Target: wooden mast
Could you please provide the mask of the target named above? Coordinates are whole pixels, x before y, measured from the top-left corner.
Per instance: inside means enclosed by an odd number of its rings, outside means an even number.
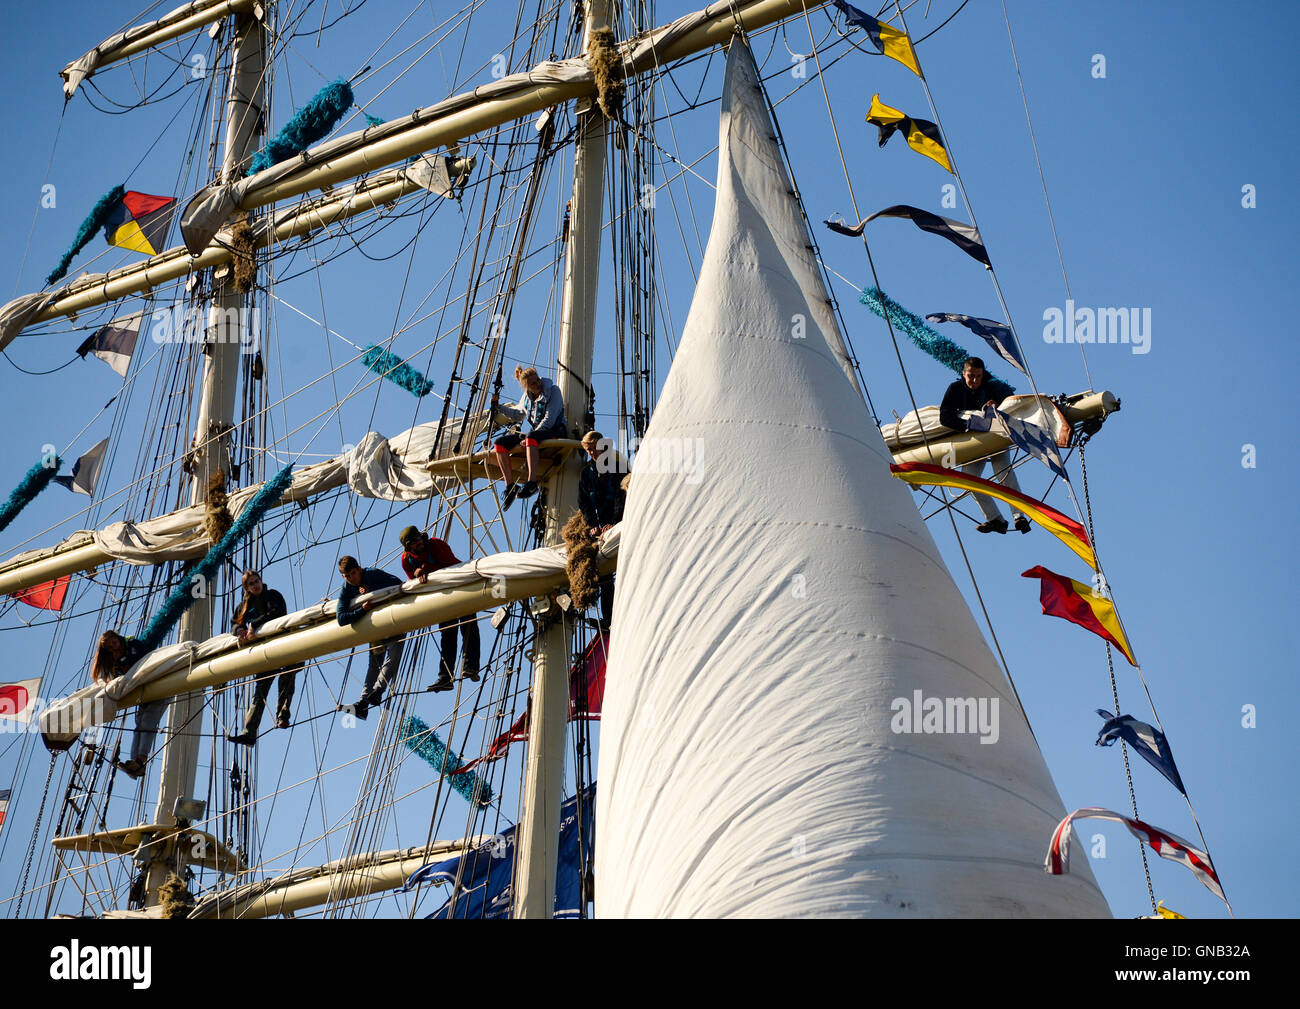
[[[553,915],[560,808],[564,799],[565,735],[568,717],[571,626],[564,612],[553,602],[541,616],[534,661],[527,758],[518,841],[514,918],[549,918]],[[607,119],[591,97],[579,105],[579,142],[576,148],[569,245],[566,258],[560,328],[558,385],[561,391],[570,428],[583,422],[593,361],[595,316],[599,266],[606,153]],[[577,507],[581,459],[571,456],[546,479],[546,545],[559,545],[564,524]],[[590,60],[593,50],[593,33],[609,26],[609,0],[588,0],[583,48]]]
[[[252,323],[244,309],[245,294],[236,288],[234,263],[217,279],[209,314],[200,407],[193,446],[191,504],[205,501],[210,476],[220,470],[229,477],[229,440],[233,424],[240,354],[250,343],[244,339],[243,325]],[[245,171],[260,135],[265,97],[265,27],[263,18],[251,11],[235,14],[230,85],[226,106],[226,130],[222,177],[229,182]],[[175,824],[175,801],[192,796],[195,783],[204,692],[198,690],[175,697],[169,704],[160,783],[154,821],[158,824]],[[211,636],[214,595],[205,585],[194,587],[201,597],[182,617],[178,632],[180,641],[202,641]],[[158,891],[174,867],[165,860],[149,864],[145,904],[159,903]]]

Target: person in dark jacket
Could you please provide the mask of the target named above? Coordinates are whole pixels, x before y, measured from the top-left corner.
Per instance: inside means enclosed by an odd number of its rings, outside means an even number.
[[[257,571],[251,569],[244,572],[242,582],[244,597],[235,614],[234,631],[241,646],[249,644],[257,638],[259,628],[269,621],[287,615],[287,606],[282,594],[266,586]],[[279,683],[275,726],[286,729],[290,727],[292,700],[295,692],[296,674],[303,669],[303,662],[261,674],[256,681],[252,703],[246,714],[243,732],[226,736],[232,742],[250,746],[255,742],[272,681],[279,677]]]
[[[627,491],[622,487],[628,468],[625,460],[598,431],[589,431],[583,436],[582,445],[588,457],[580,474],[579,489],[579,506],[593,538],[598,540],[608,528],[622,521]],[[599,580],[600,593],[601,631],[608,632],[611,625],[615,575],[611,572]]]
[[[463,642],[463,679],[479,681],[480,637],[475,613],[460,620],[453,620],[440,623],[441,639],[441,662],[439,679],[429,689],[433,691],[454,689],[453,672],[455,668],[458,630]],[[414,526],[408,526],[401,531],[400,540],[404,550],[401,560],[403,569],[409,578],[426,582],[429,575],[443,568],[461,563],[447,543],[439,538],[427,536]]]
[[[988,378],[981,358],[970,357],[963,364],[962,377],[947,388],[940,406],[940,421],[945,427],[964,432],[970,430],[967,419],[962,414],[967,411],[980,413],[990,404],[995,406],[1012,393],[1011,388],[1004,383]],[[977,526],[977,531],[984,533],[995,532],[1005,534],[1008,530],[1007,521],[1001,514],[994,500],[985,495],[973,494],[975,500],[985,517],[985,521]],[[1011,463],[1011,452],[1002,452],[992,458],[994,479],[1018,493],[1020,487]],[[1030,524],[1026,516],[1017,510],[1013,510],[1014,527],[1022,533],[1029,533]],[[979,460],[962,466],[962,472],[978,477],[983,471],[987,460]]]
[[[362,618],[374,605],[374,601],[363,597],[380,589],[401,585],[401,581],[391,574],[376,568],[362,568],[354,557],[345,556],[340,559],[338,567],[346,582],[337,600],[336,620],[340,626],[347,626]],[[404,646],[405,632],[396,636],[373,643],[370,647],[368,670],[362,695],[352,707],[352,714],[364,720],[369,708],[381,703],[387,686],[397,673]]]
[[[126,673],[146,654],[138,638],[124,636],[115,630],[107,630],[99,638],[91,673],[93,682],[106,685],[113,679]],[[167,707],[166,699],[137,705],[131,758],[117,763],[117,767],[133,779],[141,778],[150,755],[158,727]]]
[[[527,432],[507,434],[494,442],[493,451],[503,479],[508,486],[503,501],[503,508],[509,508],[516,497],[529,498],[538,492],[536,475],[540,465],[539,445],[542,441],[569,437],[561,391],[556,384],[539,376],[535,368],[516,366],[515,376],[522,386],[524,394],[517,407],[527,428]],[[525,447],[528,480],[522,485],[515,484],[510,452],[522,442]]]

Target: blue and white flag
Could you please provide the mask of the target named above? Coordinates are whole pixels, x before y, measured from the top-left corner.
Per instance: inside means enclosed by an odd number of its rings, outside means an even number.
[[[126,378],[144,315],[144,310],[119,320],[115,320],[97,330],[78,347],[77,354],[84,359],[87,354],[92,354],[105,362],[122,377]]]
[[[462,856],[423,866],[411,875],[404,887],[407,892],[424,883],[447,882],[459,887],[438,910],[426,917],[436,919],[504,919],[510,916],[513,899],[513,872],[516,859],[517,827],[513,826]],[[577,797],[571,797],[562,804],[554,913],[554,918],[576,918],[582,913],[582,878],[590,863],[594,846],[594,784],[586,791],[579,818]]]
[[[1159,730],[1128,715],[1115,716],[1103,709],[1096,709],[1098,715],[1105,719],[1105,723],[1099,733],[1096,746],[1111,746],[1116,739],[1123,740],[1185,795],[1185,789],[1166,738]]]
[[[986,406],[982,418],[978,413],[970,412],[965,415],[971,430],[988,431],[1006,437],[1016,446],[1041,461],[1069,484],[1069,478],[1054,439],[1046,429],[1000,411],[995,406]]]
[[[960,323],[985,340],[988,345],[1005,360],[1024,374],[1028,375],[1016,337],[1009,327],[997,321],[952,313],[935,313],[925,316],[926,321],[935,322],[955,322]]]
[[[71,491],[82,493],[92,497],[101,470],[108,442],[107,437],[76,460],[70,476],[55,475],[52,479]]]

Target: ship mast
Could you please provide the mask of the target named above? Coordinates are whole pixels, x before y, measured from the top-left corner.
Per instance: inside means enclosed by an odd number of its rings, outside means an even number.
[[[565,759],[565,737],[569,705],[570,626],[563,611],[552,603],[542,615],[535,653],[522,810],[518,839],[514,918],[551,918],[553,913]],[[596,299],[601,241],[607,129],[605,115],[590,96],[579,104],[579,141],[575,152],[573,192],[561,311],[558,382],[570,427],[584,415],[593,364]],[[546,478],[546,545],[559,545],[562,526],[577,507],[580,460],[570,455]],[[584,50],[591,58],[594,32],[609,27],[609,0],[588,0],[584,32]]]
[[[241,349],[247,345],[242,328],[248,316],[243,310],[245,295],[236,287],[234,263],[216,277],[209,313],[200,406],[193,443],[191,505],[205,502],[210,475],[220,470],[229,477],[229,443],[233,424]],[[221,174],[224,181],[233,181],[246,170],[258,142],[265,99],[265,11],[260,7],[235,14],[230,84],[226,106],[226,136]],[[174,824],[176,801],[192,796],[196,778],[203,694],[201,690],[177,696],[169,704],[161,777],[154,820],[155,824]],[[204,641],[212,635],[214,594],[202,586],[203,595],[183,616],[178,630],[180,641]],[[168,861],[156,861],[149,866],[145,905],[159,903],[158,891],[172,869]]]

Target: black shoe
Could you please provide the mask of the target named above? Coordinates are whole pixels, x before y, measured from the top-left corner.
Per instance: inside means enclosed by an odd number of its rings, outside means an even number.
[[[253,746],[257,737],[255,733],[251,731],[246,731],[236,734],[228,734],[226,738],[231,742],[247,746]]]
[[[138,779],[143,776],[145,768],[145,762],[137,758],[133,758],[127,761],[117,761],[115,765],[132,779]]]
[[[291,725],[290,717],[284,716],[276,719],[275,727],[281,729],[289,729]]]
[[[1025,515],[1020,515],[1015,518],[1014,526],[1020,533],[1025,534],[1030,533],[1031,524]]]
[[[1005,534],[1008,530],[1008,525],[1005,519],[1000,516],[980,524],[976,528],[979,533],[987,533],[996,532],[1000,534]]]
[[[538,483],[534,481],[527,481],[521,488],[518,495],[521,499],[527,499],[537,494],[539,489]]]
[[[505,510],[509,509],[519,494],[520,489],[520,485],[516,483],[509,486],[504,494],[502,502],[502,509]]]
[[[426,691],[435,692],[441,692],[454,689],[454,682],[451,677],[447,675],[443,675],[433,684],[428,687]]]
[[[365,722],[365,717],[370,709],[368,703],[364,701],[358,701],[353,705],[343,705],[337,709],[345,715],[352,715],[352,718],[360,718],[361,722]]]
[[[462,673],[462,679],[474,682],[479,682],[480,678],[478,671],[466,669]]]

